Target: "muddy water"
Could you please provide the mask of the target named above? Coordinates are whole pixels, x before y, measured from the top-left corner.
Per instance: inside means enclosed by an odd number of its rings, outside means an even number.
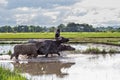
[[[119,51],[120,51],[120,47],[116,46],[107,45],[101,44],[96,44],[89,43],[85,44],[67,44],[70,45],[76,49],[77,50],[78,50],[82,51],[87,49],[87,48],[91,47],[94,48],[92,47],[96,48],[96,47],[102,50],[103,49],[107,50],[112,49]],[[0,44],[0,54],[7,54],[8,51],[11,50],[13,54],[13,49],[16,44]]]
[[[15,44],[0,44],[0,54],[6,54],[10,51],[14,52],[13,51],[13,49]]]
[[[0,65],[6,68],[8,68],[12,70],[16,69],[21,72],[21,73],[24,77],[25,75],[27,79],[34,80],[120,80],[120,54],[109,55],[109,54],[102,55],[102,54],[97,55],[85,54],[77,54],[69,52],[63,52],[60,54],[67,54],[60,57],[57,56],[46,58],[40,56],[36,59],[29,60],[27,59],[19,60],[21,61],[17,62],[13,60],[9,60],[9,56],[3,56],[7,59],[0,60]],[[114,46],[105,45],[97,44],[72,44],[70,45],[74,47],[78,50],[83,50],[91,46],[93,47],[97,47],[101,49],[108,49],[113,48],[119,50],[120,48],[120,47]],[[8,59],[6,58],[8,57]]]

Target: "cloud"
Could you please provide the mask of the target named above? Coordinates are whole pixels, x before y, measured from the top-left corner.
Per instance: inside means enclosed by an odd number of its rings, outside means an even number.
[[[0,7],[5,7],[8,3],[6,0],[0,0]]]
[[[115,1],[111,0],[103,0],[105,1],[97,0],[85,0],[81,2],[79,2],[71,6],[71,10],[70,12],[64,20],[66,23],[71,22],[83,23],[87,23],[95,25],[101,24],[104,25],[120,25],[119,21],[120,19],[120,14],[119,16],[120,12],[120,1],[118,0]]]
[[[60,24],[61,23],[67,23],[71,22],[82,23],[86,23],[96,25],[115,25],[115,24],[119,25],[120,17],[120,1],[118,0],[103,0],[105,1],[99,0],[0,0],[0,25],[16,25],[20,24],[33,25],[48,25],[50,26],[55,25],[55,26]]]
[[[49,9],[57,6],[67,6],[72,5],[78,1],[81,1],[79,0],[6,0],[8,1],[8,5],[7,8],[12,8],[25,7],[31,7],[38,8],[39,7],[47,9],[45,8]]]
[[[4,8],[0,9],[1,15],[0,13],[0,17],[2,20],[0,24],[0,25],[3,24],[1,25],[6,24],[4,25],[9,24],[7,25],[11,24],[9,25],[14,24],[12,25],[21,24],[30,24],[45,25],[56,25],[58,21],[60,21],[58,18],[61,12],[63,13],[63,11],[55,8],[64,6],[66,7],[74,4],[78,1],[81,1],[79,0],[71,0],[73,1],[66,0],[66,1],[64,0],[51,0],[53,1],[47,0],[33,0],[35,1],[30,0],[32,1],[28,0],[3,0],[6,1],[6,5],[7,4]],[[67,1],[67,3],[65,2]],[[59,22],[61,23],[63,22]],[[11,22],[13,23],[10,23]]]
[[[59,14],[59,12],[57,11],[46,10],[39,8],[35,9],[37,8],[33,8],[21,7],[23,8],[18,8],[13,11],[14,13],[15,11],[14,16],[15,21],[16,19],[16,24],[25,24],[32,25],[30,24],[35,25],[54,25],[57,19],[57,17]]]
[[[46,12],[42,15],[49,17],[51,17],[51,19],[56,20],[57,19],[57,15],[59,15],[59,12],[55,11],[57,12]]]
[[[80,6],[87,7],[91,7],[96,8],[94,7],[101,8],[119,8],[120,7],[119,3],[120,5],[120,1],[118,0],[84,0],[83,2],[79,2],[75,5]]]

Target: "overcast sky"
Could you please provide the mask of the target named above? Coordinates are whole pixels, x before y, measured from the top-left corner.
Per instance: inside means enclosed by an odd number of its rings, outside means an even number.
[[[62,23],[66,23],[64,24],[71,22],[82,23],[86,23],[94,25],[99,25],[97,26],[104,25],[119,25],[120,23],[120,0],[0,0],[0,25],[45,25],[50,26],[55,25],[55,26],[60,24]]]

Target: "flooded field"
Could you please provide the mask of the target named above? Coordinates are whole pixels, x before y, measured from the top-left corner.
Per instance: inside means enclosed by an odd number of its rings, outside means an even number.
[[[0,54],[7,54],[7,53],[9,50],[13,52],[13,47],[14,49],[15,44],[0,44]]]
[[[25,75],[27,79],[34,80],[119,80],[120,78],[120,54],[116,53],[116,54],[109,55],[111,54],[103,54],[105,55],[99,54],[98,55],[92,54],[84,54],[72,52],[66,51],[68,52],[61,52],[61,55],[63,56],[55,56],[47,58],[42,57],[44,56],[39,56],[35,59],[20,59],[19,62],[17,62],[14,60],[10,60],[8,55],[4,55],[0,56],[0,65],[11,70],[18,70],[24,77]],[[105,49],[107,50],[112,48],[118,50],[120,50],[120,47],[118,46],[114,46],[99,44],[69,44],[72,46],[76,48],[76,50],[84,50],[88,48],[89,47],[97,47],[101,49]],[[6,54],[7,51],[12,50],[13,53],[13,49],[14,45],[0,45],[1,53],[2,53]],[[5,50],[6,52],[4,52]]]

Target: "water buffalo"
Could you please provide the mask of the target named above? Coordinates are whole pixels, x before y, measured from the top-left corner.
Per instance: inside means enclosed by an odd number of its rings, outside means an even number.
[[[37,57],[39,55],[45,55],[46,58],[48,55],[49,54],[58,54],[60,57],[60,52],[59,54],[60,51],[69,50],[75,50],[73,48],[69,46],[61,45],[61,44],[69,41],[69,39],[61,37],[59,38],[61,39],[55,40],[45,40],[41,42],[37,42],[25,44],[16,45],[14,48],[14,54],[11,55],[11,59],[15,56],[16,59],[18,59],[18,57],[21,53],[23,55],[27,55],[29,57]]]
[[[14,50],[14,52],[11,56],[11,60],[15,55],[15,57],[17,60],[20,54],[22,55],[26,55],[30,56],[37,57],[38,54],[37,51],[41,46],[41,44],[40,46],[41,42],[36,42],[38,43],[33,43],[25,44],[21,44],[15,45]]]
[[[59,47],[61,44],[69,41],[70,40],[66,38],[60,37],[60,39],[56,40],[47,40],[43,41],[41,45],[42,45],[37,52],[39,53],[37,54],[42,54],[46,56],[44,57],[47,57],[49,53],[50,54],[58,54],[60,57],[59,48]]]
[[[52,45],[49,46],[50,48],[49,48],[49,50],[45,50],[45,46],[41,47],[40,48],[37,53],[38,53],[38,55],[47,55],[45,56],[46,57],[48,56],[48,54],[58,54],[60,56],[60,53],[59,52],[61,52],[61,51],[72,51],[72,50],[75,50],[76,49],[68,45],[59,45],[59,46],[56,46],[57,45],[52,43]],[[51,48],[50,46],[52,46]],[[48,53],[48,54],[47,54]]]

